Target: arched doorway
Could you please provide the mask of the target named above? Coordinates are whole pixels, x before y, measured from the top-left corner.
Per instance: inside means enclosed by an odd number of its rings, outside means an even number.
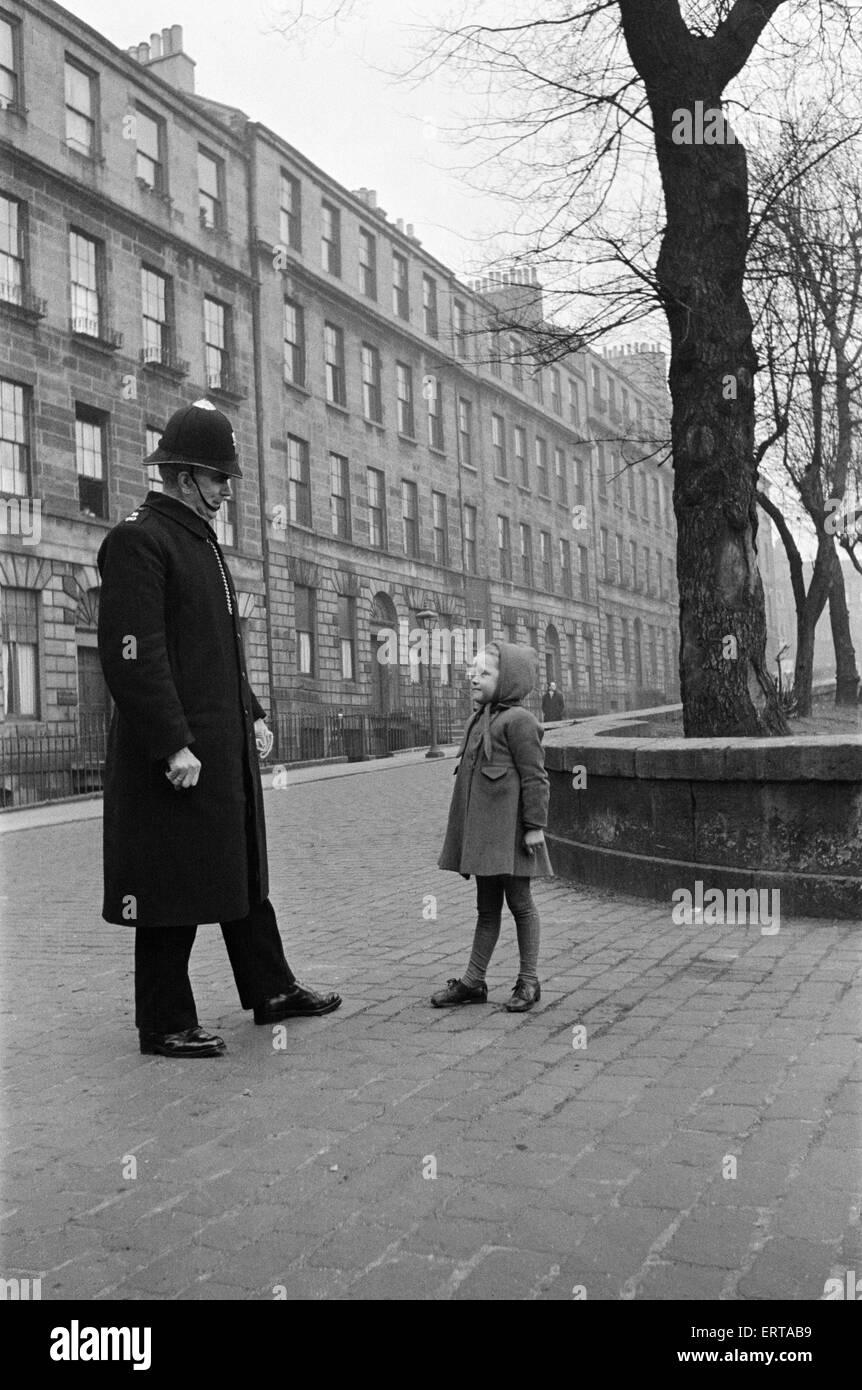
[[[643,688],[644,684],[643,667],[643,648],[642,625],[640,618],[634,619],[634,649],[635,671],[636,684],[639,691]]]
[[[560,639],[556,627],[550,623],[545,629],[545,667],[546,685],[555,682],[559,688],[562,683],[561,656],[560,651]]]
[[[398,687],[398,652],[399,632],[397,612],[393,601],[387,593],[380,591],[374,594],[370,623],[372,678],[371,700],[375,711],[384,714],[389,713],[393,705]],[[377,656],[385,652],[384,641],[388,638],[392,661],[380,661]]]

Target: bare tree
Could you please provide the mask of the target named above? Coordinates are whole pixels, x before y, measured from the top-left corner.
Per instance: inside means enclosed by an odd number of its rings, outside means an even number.
[[[779,470],[803,505],[816,541],[816,556],[807,594],[797,541],[775,501],[761,492],[758,499],[779,529],[790,566],[797,621],[795,688],[799,713],[810,712],[815,627],[828,601],[836,659],[836,703],[856,703],[858,679],[843,578],[836,548],[837,519],[842,517],[859,424],[856,413],[862,381],[862,184],[858,172],[859,143],[830,140],[817,158],[811,155],[817,144],[813,131],[786,121],[780,146],[771,159],[754,163],[762,191],[781,185],[775,197],[769,199],[749,261],[750,296],[758,311],[758,334],[765,363],[765,390],[760,394],[764,434],[756,454],[765,472]]]

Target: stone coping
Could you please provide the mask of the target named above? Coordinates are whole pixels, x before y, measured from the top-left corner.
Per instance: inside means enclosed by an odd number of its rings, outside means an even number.
[[[711,738],[689,739],[677,735],[667,738],[621,733],[621,727],[679,712],[679,705],[600,716],[547,726],[544,743],[547,770],[567,772],[582,764],[590,775],[612,777],[695,781],[816,782],[862,782],[862,735],[829,735],[764,738]]]

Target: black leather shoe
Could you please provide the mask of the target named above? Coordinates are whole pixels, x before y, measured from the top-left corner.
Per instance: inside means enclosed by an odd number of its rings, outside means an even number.
[[[140,1052],[146,1054],[155,1054],[167,1057],[192,1058],[202,1058],[220,1056],[226,1052],[226,1046],[223,1039],[217,1035],[206,1033],[200,1026],[179,1032],[164,1034],[140,1032]]]
[[[529,1010],[541,997],[541,991],[539,983],[527,983],[519,976],[510,999],[505,1005],[506,1010],[512,1012],[520,1012]]]
[[[268,1024],[278,1022],[289,1017],[322,1015],[337,1009],[343,1001],[340,995],[333,993],[322,995],[297,983],[286,992],[271,998],[255,1008],[253,1012],[255,1024]]]

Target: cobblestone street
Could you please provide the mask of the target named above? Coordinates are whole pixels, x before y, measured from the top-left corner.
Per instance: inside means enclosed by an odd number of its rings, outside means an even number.
[[[226,1037],[227,1058],[183,1063],[140,1055],[132,1014],[132,932],[101,922],[101,819],[75,806],[52,810],[77,819],[4,834],[5,1135],[2,1275],[42,1276],[42,1299],[207,1299],[818,1300],[828,1279],[862,1267],[859,1218],[860,1122],[859,930],[848,924],[783,919],[777,936],[749,927],[674,926],[668,906],[605,895],[556,882],[540,884],[542,1003],[525,1016],[502,1010],[518,971],[514,927],[508,914],[489,974],[489,1005],[437,1011],[428,996],[465,967],[474,916],[474,884],[436,869],[454,764],[407,757],[386,764],[290,773],[288,787],[266,791],[272,894],[292,967],[313,988],[338,988],[346,1002],[334,1015],[264,1029],[239,1010],[221,933],[202,927],[191,960],[201,1022]]]

